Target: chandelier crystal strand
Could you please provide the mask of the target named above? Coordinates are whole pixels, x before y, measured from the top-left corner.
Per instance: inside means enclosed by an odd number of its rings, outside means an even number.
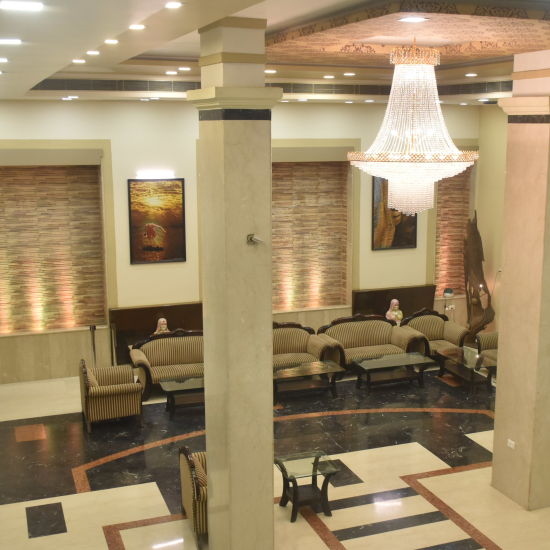
[[[439,53],[436,49],[418,47],[414,45],[393,49],[390,60],[395,66],[391,90],[384,119],[374,142],[366,152],[352,152],[347,154],[351,164],[372,175],[388,179],[388,205],[407,214],[414,214],[433,207],[434,183],[462,172],[479,157],[476,151],[461,151],[454,145],[445,125],[439,102],[434,67],[439,61]]]

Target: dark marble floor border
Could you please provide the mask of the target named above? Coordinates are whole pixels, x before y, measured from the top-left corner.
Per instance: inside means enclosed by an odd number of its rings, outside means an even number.
[[[493,464],[490,462],[484,462],[475,464],[420,473],[401,476],[401,479],[404,481],[425,499],[453,522],[486,550],[502,550],[502,548],[495,543],[475,527],[462,516],[423,485],[419,480],[423,479],[483,468],[489,467]]]
[[[205,435],[205,429],[151,442],[124,450],[72,468],[72,474],[77,493],[89,492],[91,489],[87,475],[88,470],[119,459],[167,444],[173,443]],[[421,413],[482,414],[494,419],[494,412],[486,409],[477,409],[405,407],[398,408],[353,409],[338,411],[323,411],[274,417],[274,422],[278,422],[321,417],[384,413],[382,414],[410,412]]]

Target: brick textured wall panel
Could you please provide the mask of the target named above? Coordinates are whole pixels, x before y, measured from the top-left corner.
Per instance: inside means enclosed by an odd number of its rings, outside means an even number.
[[[436,297],[440,297],[445,288],[452,288],[455,294],[464,294],[465,290],[464,275],[464,242],[466,227],[469,216],[469,205],[471,168],[453,177],[444,180],[438,183],[437,217],[436,234],[436,264],[435,271]]]
[[[46,166],[24,167],[0,167],[0,195],[2,199],[0,207],[0,333],[69,328],[105,322],[105,295],[103,239],[99,166]]]
[[[272,190],[273,288],[273,310],[283,310],[340,305],[346,303],[347,267],[347,251],[349,235],[348,208],[348,180],[349,162],[308,162],[304,163],[273,163]]]

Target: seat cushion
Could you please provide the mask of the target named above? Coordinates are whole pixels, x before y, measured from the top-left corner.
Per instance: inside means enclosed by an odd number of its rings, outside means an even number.
[[[283,327],[273,329],[273,355],[295,353],[303,353],[307,351],[307,344],[310,334],[305,330],[295,327]]]
[[[452,350],[459,349],[456,345],[452,343],[445,340],[433,340],[429,342],[430,348],[430,353],[432,353],[443,350],[448,349]]]
[[[296,366],[302,363],[307,363],[311,362],[318,361],[318,358],[310,354],[306,353],[286,353],[282,354],[278,354],[273,356],[273,368],[276,370],[283,368],[287,368],[292,366]]]
[[[194,364],[180,364],[160,366],[151,368],[151,373],[152,383],[156,384],[162,381],[183,378],[187,378],[204,377],[204,367],[203,363],[196,363]]]
[[[441,340],[443,337],[444,325],[445,321],[439,317],[432,315],[424,315],[411,319],[408,324],[412,328],[424,334],[429,341],[436,340]]]
[[[400,354],[405,353],[403,349],[392,344],[385,344],[387,345],[382,345],[363,347],[352,348],[344,350],[346,362],[347,365],[351,364],[353,361],[361,359],[371,359],[385,355]]]
[[[147,358],[152,367],[176,365],[180,364],[191,363],[199,364],[203,362],[203,336],[198,336],[171,337],[154,339],[142,345],[141,349]]]
[[[338,341],[345,349],[366,346],[375,346],[391,343],[392,325],[387,322],[379,320],[369,320],[365,321],[345,322],[336,324],[330,327],[326,330],[326,334]]]
[[[498,350],[496,349],[487,349],[489,350],[485,350],[480,353],[480,356],[489,361],[494,363],[495,365],[497,362],[497,358]]]

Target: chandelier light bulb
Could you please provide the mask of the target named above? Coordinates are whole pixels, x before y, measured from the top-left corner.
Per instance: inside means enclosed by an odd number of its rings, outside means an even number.
[[[473,151],[461,151],[454,145],[446,127],[439,102],[434,66],[439,64],[439,53],[436,49],[419,47],[415,44],[394,49],[389,59],[395,67],[390,95],[384,119],[374,142],[366,152],[352,152],[347,154],[351,164],[372,175],[388,179],[388,206],[407,214],[415,214],[433,207],[434,185],[437,181],[456,175],[472,165],[479,155]]]

